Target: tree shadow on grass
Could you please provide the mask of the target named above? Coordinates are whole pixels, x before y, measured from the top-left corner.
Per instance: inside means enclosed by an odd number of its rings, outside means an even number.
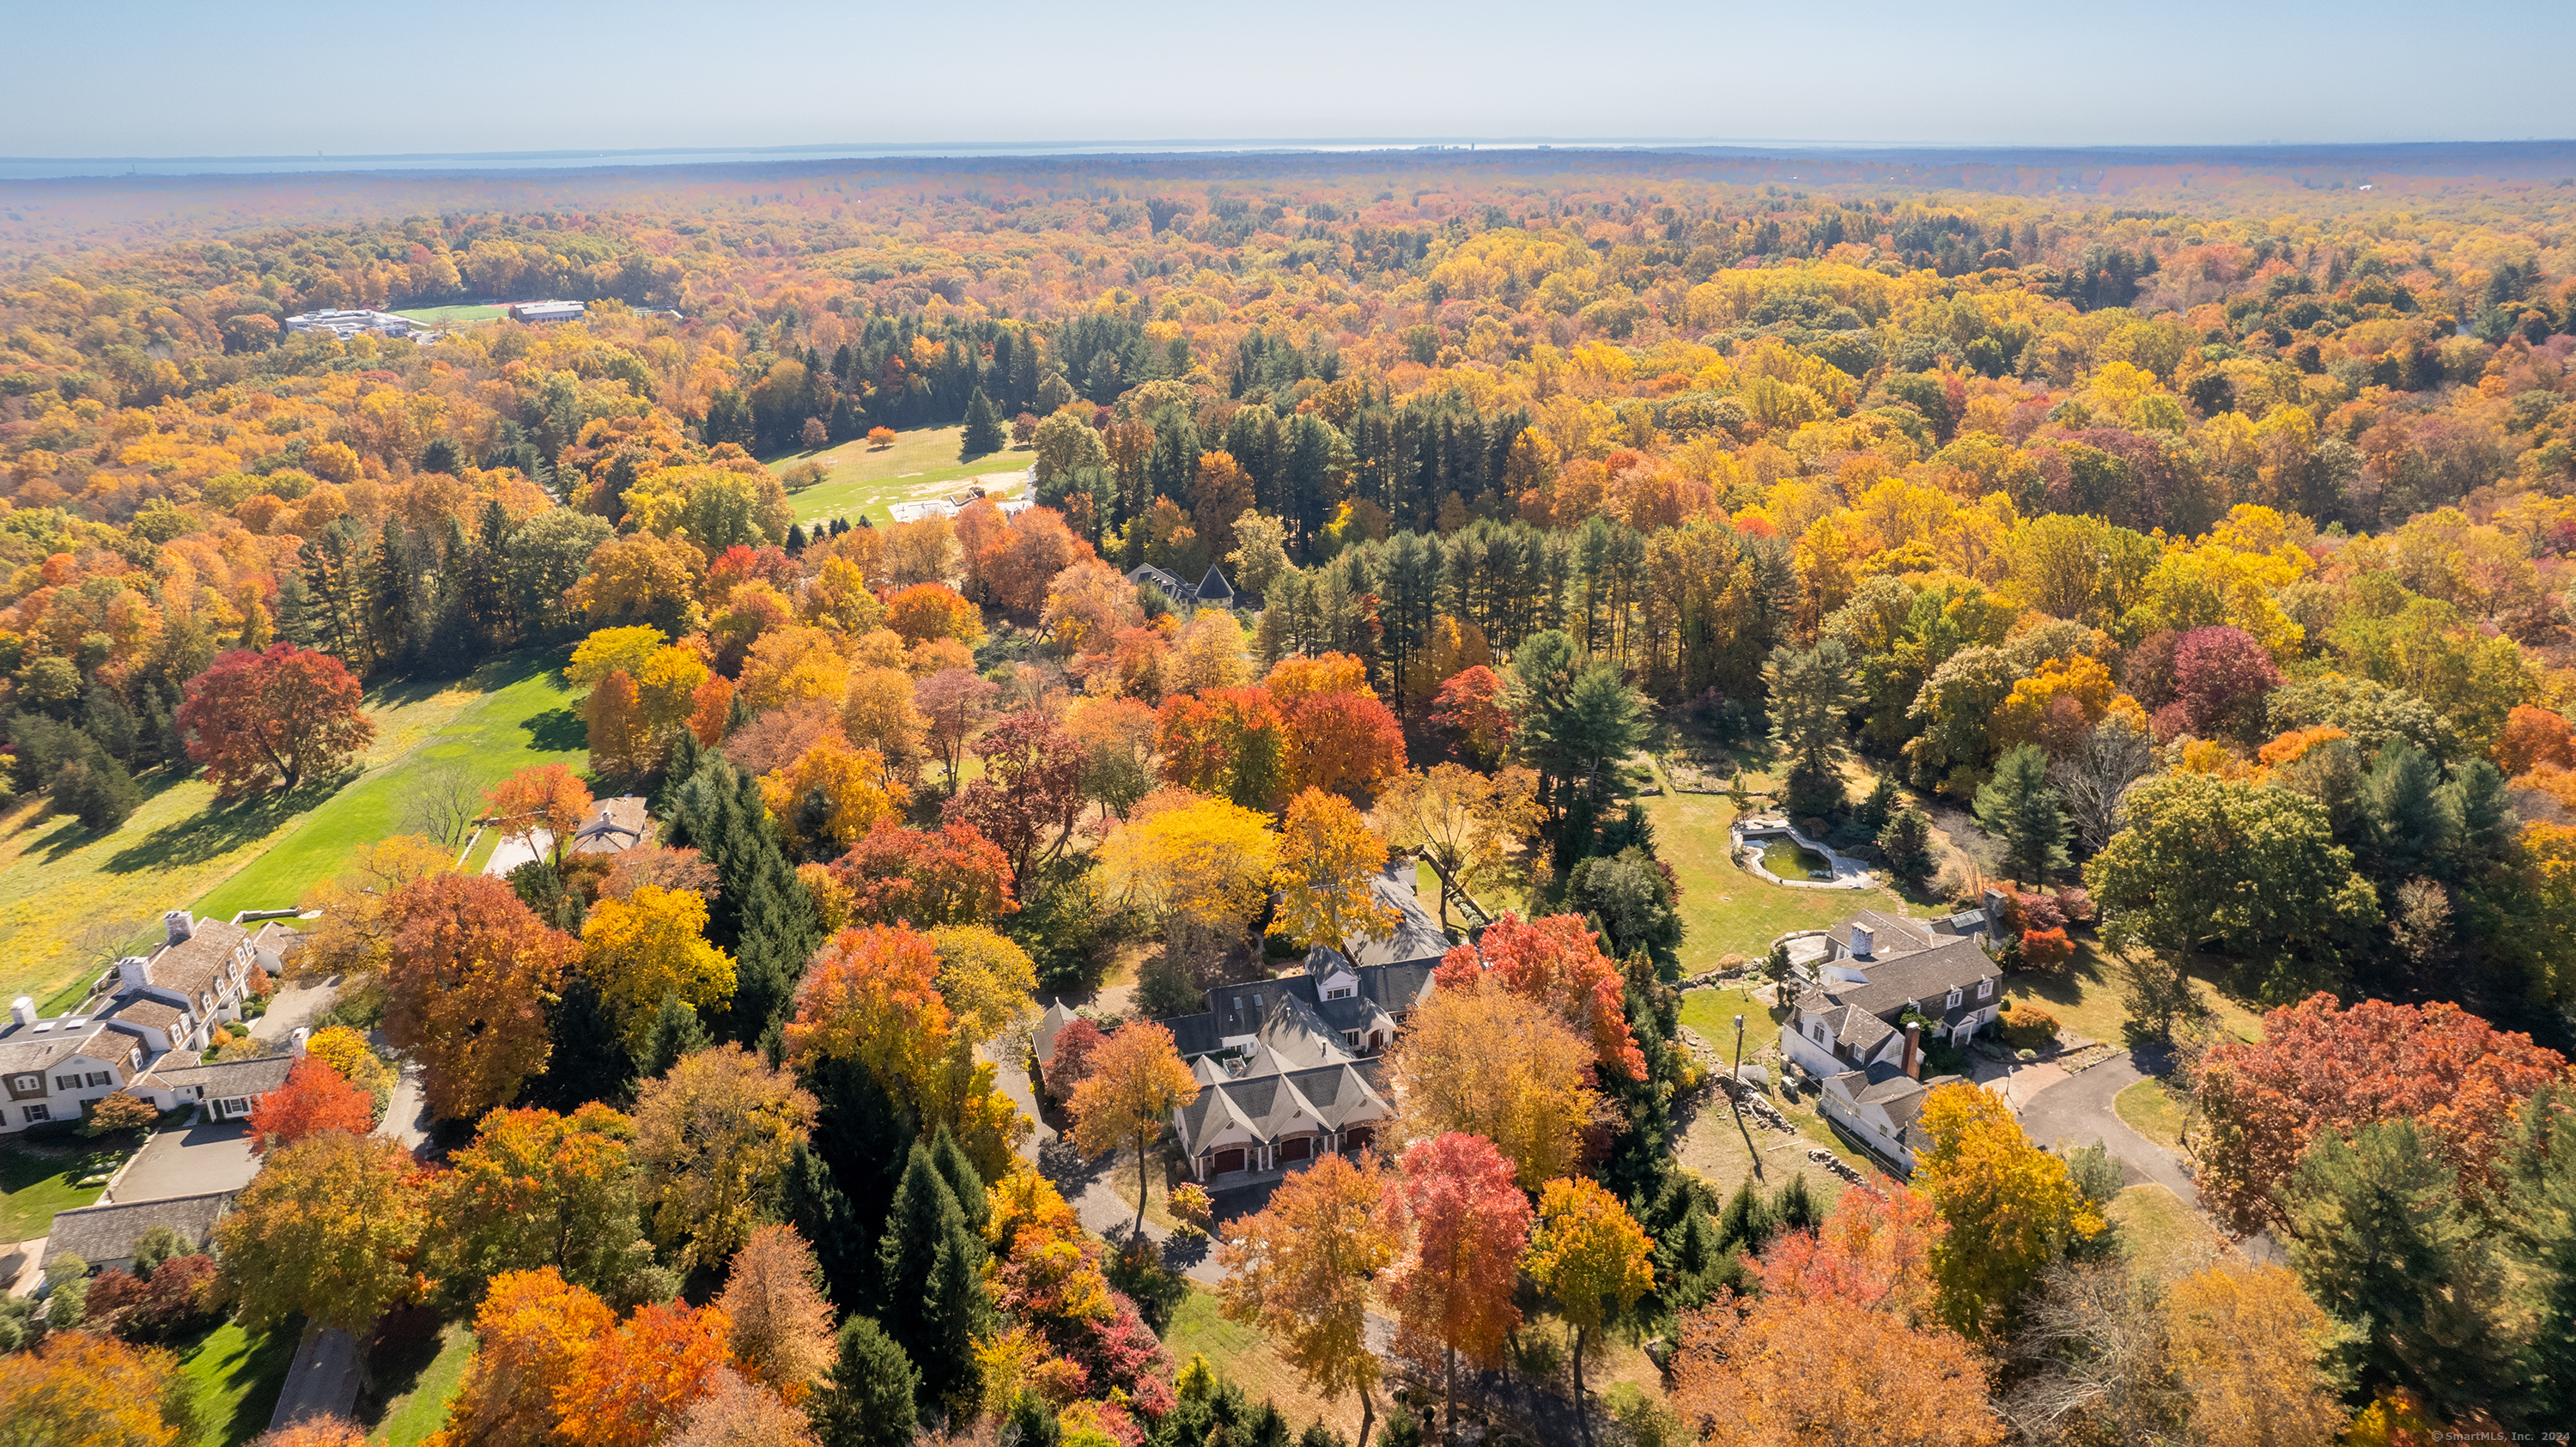
[[[101,867],[110,874],[191,866],[206,862],[242,846],[266,838],[292,817],[318,807],[361,776],[362,770],[352,767],[326,778],[306,782],[290,792],[269,791],[225,805],[218,805],[154,830],[109,857]]]
[[[569,708],[556,707],[523,719],[519,726],[530,734],[530,747],[547,752],[572,752],[587,749],[587,722]]]

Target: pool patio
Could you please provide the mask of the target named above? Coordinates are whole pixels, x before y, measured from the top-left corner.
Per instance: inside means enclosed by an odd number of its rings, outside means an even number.
[[[1807,837],[1784,817],[1757,816],[1734,821],[1729,830],[1736,859],[1753,874],[1768,882],[1791,888],[1837,890],[1860,890],[1875,887],[1867,866]],[[1760,841],[1784,838],[1828,861],[1833,877],[1829,879],[1785,879],[1772,872],[1765,862]]]

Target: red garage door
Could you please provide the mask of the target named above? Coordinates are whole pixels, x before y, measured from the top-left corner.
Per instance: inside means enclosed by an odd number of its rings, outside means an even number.
[[[1345,1153],[1356,1153],[1372,1145],[1374,1140],[1373,1128],[1365,1126],[1351,1128],[1344,1133]]]
[[[1309,1159],[1312,1152],[1313,1142],[1311,1138],[1299,1137],[1282,1142],[1278,1154],[1281,1161],[1301,1161]]]
[[[1212,1157],[1211,1166],[1211,1174],[1224,1174],[1242,1171],[1245,1167],[1246,1154],[1241,1148],[1217,1151]]]

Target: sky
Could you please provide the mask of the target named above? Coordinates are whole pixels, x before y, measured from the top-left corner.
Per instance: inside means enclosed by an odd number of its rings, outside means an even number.
[[[429,7],[258,0],[222,5],[92,0],[18,8],[9,20],[9,83],[0,104],[0,157],[302,156],[827,145],[1062,145],[1147,141],[1671,141],[2088,146],[2554,139],[2576,137],[2576,95],[2553,58],[2576,53],[2576,6],[2561,0],[2457,0],[2441,7],[2384,0],[2175,0],[2164,5],[2081,6],[2014,0],[1971,6],[1855,0],[1829,7],[1728,0],[1598,0],[1582,5],[1325,0],[1295,7],[990,0],[975,5],[777,2],[767,5],[460,0]]]

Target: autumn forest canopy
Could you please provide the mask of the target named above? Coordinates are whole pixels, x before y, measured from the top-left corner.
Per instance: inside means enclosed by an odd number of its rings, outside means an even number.
[[[327,806],[388,728],[386,704],[517,658],[565,694],[563,761],[406,798],[399,826],[306,881],[305,975],[344,979],[341,1012],[251,1123],[266,1162],[204,1255],[97,1277],[91,1331],[0,1324],[56,1381],[119,1381],[209,1313],[370,1329],[415,1308],[474,1332],[442,1442],[1284,1445],[1301,1425],[1167,1338],[1195,1292],[1269,1344],[1288,1380],[1403,1447],[1456,1425],[1460,1385],[1561,1329],[1585,1440],[1587,1362],[1652,1337],[1652,1392],[1604,1397],[1636,1443],[1841,1441],[2401,1443],[2576,1411],[2576,1161],[2566,1060],[2576,993],[2576,168],[2546,147],[1960,158],[1555,152],[863,162],[541,176],[0,183],[0,727],[13,794],[103,840],[173,781],[203,774],[221,818]],[[2194,1111],[2198,1206],[2220,1231],[2285,1247],[2133,1272],[2118,1161],[2033,1140],[1950,1040],[1930,1060],[1908,1182],[1715,1191],[1676,1158],[1695,1115],[1727,1112],[1684,1021],[1685,979],[1723,970],[1787,1011],[1803,987],[1726,838],[1677,840],[1668,790],[1780,815],[1916,915],[1989,907],[1998,969],[2056,986],[2085,961]],[[1369,1067],[1393,1114],[1221,1223],[1187,1163],[1150,1173],[1179,1111],[1226,1069],[1167,1022],[1407,926],[1430,934],[1434,983]],[[1121,1159],[1120,1243],[1034,1160],[1027,1083],[1068,1151]],[[393,1077],[352,1024],[417,1066],[437,1163],[372,1134]],[[928,516],[846,500],[935,440]],[[621,795],[650,808],[646,842],[600,854],[570,842]],[[289,324],[323,309],[412,312],[420,337]],[[1220,1236],[1204,1289],[1139,1243]],[[1120,994],[1029,1053],[1039,1006]],[[479,870],[478,826],[524,848],[513,869]],[[1435,925],[1386,904],[1391,859]],[[531,301],[583,302],[565,322],[502,314]],[[1684,899],[1701,854],[1732,893]]]

